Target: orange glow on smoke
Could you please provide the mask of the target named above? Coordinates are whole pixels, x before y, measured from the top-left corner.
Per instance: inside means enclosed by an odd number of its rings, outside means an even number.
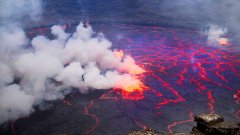
[[[145,72],[146,72],[143,68],[139,67],[131,67],[130,71],[128,72],[131,74],[141,74]]]
[[[144,94],[143,92],[146,88],[146,86],[142,85],[137,86],[127,87],[127,88],[122,90],[122,97],[125,99],[135,100],[139,100],[144,98]]]
[[[135,62],[132,62],[132,61],[128,59],[128,60],[125,59],[126,64],[123,65],[126,66],[122,69],[126,70],[127,68],[127,72],[130,74],[134,75],[138,74],[142,74],[142,73],[146,72],[144,69],[135,64]],[[115,57],[121,59],[123,59],[124,55],[125,57],[125,52],[124,54],[123,50],[114,50],[113,52]]]
[[[123,91],[129,92],[142,91],[143,91],[144,88],[146,88],[146,85],[145,87],[143,83],[139,81],[139,83],[137,83],[131,84],[123,88],[125,90]]]
[[[124,62],[128,63],[123,65],[126,66],[122,69],[124,69],[123,71],[127,69],[127,73],[131,74],[136,80],[128,81],[123,84],[126,86],[122,87],[121,88],[121,92],[122,96],[124,99],[137,100],[142,99],[144,98],[144,94],[143,91],[147,88],[140,80],[138,75],[142,74],[147,71],[144,70],[144,69],[137,65],[129,59]],[[125,54],[123,50],[114,50],[113,52],[115,57],[121,59],[123,59],[125,56]],[[122,81],[124,81],[123,79]]]
[[[133,82],[135,81],[129,83],[121,89],[121,93],[123,98],[126,99],[135,100],[139,100],[144,98],[144,93],[143,93],[147,88],[139,78],[138,77],[136,82]]]
[[[229,45],[229,42],[227,38],[220,38],[219,40],[219,44],[222,45],[226,46]]]
[[[122,59],[124,56],[125,55],[123,51],[121,50],[117,51],[119,50],[114,50],[114,52],[113,52],[115,57],[118,58]]]

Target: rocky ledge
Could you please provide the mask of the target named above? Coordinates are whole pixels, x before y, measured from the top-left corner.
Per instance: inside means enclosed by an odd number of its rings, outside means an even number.
[[[217,114],[209,114],[203,113],[199,115],[194,117],[194,121],[197,123],[196,127],[193,127],[192,131],[189,133],[179,133],[167,134],[163,134],[159,133],[154,130],[149,128],[144,131],[134,131],[128,134],[129,135],[240,135],[240,123],[232,122],[225,122],[223,117]]]
[[[202,135],[240,135],[240,123],[230,122],[224,122],[224,118],[222,116],[215,114],[207,114],[203,113],[193,119],[195,120],[193,121],[197,122],[197,126],[193,128],[191,134]]]

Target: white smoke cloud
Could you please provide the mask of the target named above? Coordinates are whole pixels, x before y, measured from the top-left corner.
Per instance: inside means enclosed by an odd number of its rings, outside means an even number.
[[[74,33],[66,33],[63,27],[56,25],[51,28],[51,34],[56,37],[52,40],[45,36],[40,35],[35,37],[31,40],[28,39],[24,31],[21,27],[21,22],[27,17],[34,20],[41,18],[42,8],[42,0],[0,0],[0,75],[0,124],[1,124],[9,120],[13,120],[19,117],[28,115],[34,111],[34,106],[39,106],[44,109],[42,101],[48,101],[65,98],[63,97],[69,93],[72,88],[78,88],[80,92],[87,93],[89,89],[96,89],[100,90],[104,89],[117,88],[124,89],[131,88],[131,90],[138,87],[141,83],[135,75],[144,72],[142,68],[136,65],[134,60],[130,55],[121,54],[121,57],[116,57],[117,50],[112,51],[111,49],[112,43],[104,37],[103,33],[95,33],[90,26],[85,27],[81,22],[77,27]]]
[[[14,78],[13,79],[13,74],[10,68],[9,67],[9,66],[2,62],[0,62],[0,77],[1,75],[0,80],[0,87],[4,87],[7,83],[8,84],[12,82]]]
[[[228,38],[225,37],[225,36],[227,33],[227,28],[222,28],[216,25],[210,25],[209,29],[204,33],[207,37],[208,45],[210,46],[224,49],[225,48],[229,45],[229,41]]]
[[[14,49],[19,49],[21,45],[22,45],[26,44],[27,40],[25,34],[23,30],[17,27],[13,27],[14,26],[10,27],[0,27],[0,39],[2,43],[0,43],[6,47],[0,48],[3,49],[11,50]],[[15,36],[14,40],[12,39],[14,35],[14,38]]]
[[[8,20],[8,21],[10,20],[21,19],[23,17],[28,16],[32,18],[32,19],[36,19],[40,18],[42,11],[42,5],[41,1],[43,0],[0,0],[0,19]]]
[[[27,94],[23,91],[21,90],[19,85],[14,84],[5,87],[1,87],[0,94],[0,109],[1,107],[0,114],[0,123],[2,123],[10,119],[20,117],[18,116],[23,116],[27,115],[31,112],[33,111],[32,105],[33,105],[34,100],[32,96]]]
[[[56,76],[56,80],[59,82],[63,82],[64,84],[78,88],[80,88],[83,83],[84,79],[83,81],[84,70],[83,70],[81,65],[80,62],[73,62],[71,63],[67,66]]]
[[[53,100],[64,97],[65,93],[64,91],[72,87],[79,88],[80,93],[87,93],[89,88],[98,89],[105,89],[116,88],[125,89],[129,87],[134,87],[139,85],[142,83],[134,76],[145,71],[142,68],[136,65],[134,60],[131,56],[123,54],[121,57],[116,57],[115,54],[117,50],[113,51],[111,49],[111,42],[104,37],[103,34],[98,34],[92,31],[91,26],[85,27],[80,23],[73,34],[65,33],[64,29],[60,26],[56,25],[51,28],[51,33],[57,38],[53,39],[43,36],[37,36],[32,39],[31,43],[32,47],[23,49],[27,42],[27,38],[23,30],[19,28],[6,29],[2,31],[0,39],[5,42],[0,42],[1,50],[1,56],[5,56],[0,58],[0,107],[0,123],[16,118],[20,116],[30,114],[33,110],[33,106],[38,105],[43,101]],[[13,82],[16,77],[21,79],[19,83]]]

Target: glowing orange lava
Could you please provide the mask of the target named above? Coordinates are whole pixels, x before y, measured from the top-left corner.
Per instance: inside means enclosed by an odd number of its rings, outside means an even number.
[[[126,63],[124,68],[126,72],[126,70],[127,68],[127,72],[133,76],[134,78],[134,80],[126,82],[125,86],[120,88],[121,90],[122,96],[124,99],[137,100],[142,99],[144,98],[144,94],[143,92],[147,87],[142,83],[137,75],[144,74],[142,73],[147,72],[144,69],[135,64],[135,62],[131,58],[127,60],[127,63],[129,62],[129,64],[127,64]],[[123,50],[114,50],[113,52],[115,57],[121,59],[125,56],[125,52],[124,54]]]
[[[146,89],[147,91],[147,86],[144,85],[142,81],[139,80],[141,79],[137,79],[137,82],[131,82],[127,84],[121,89],[122,97],[125,99],[135,100],[139,100],[144,98],[144,93],[143,93]]]
[[[125,90],[123,91],[130,92],[141,91],[145,90],[143,89],[147,87],[146,86],[145,87],[143,83],[139,81],[139,83],[135,84],[137,83],[135,83],[131,85],[129,85],[123,88]]]

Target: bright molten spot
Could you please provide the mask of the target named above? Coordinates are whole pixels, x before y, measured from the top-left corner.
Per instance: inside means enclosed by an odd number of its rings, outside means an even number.
[[[122,97],[125,99],[135,100],[139,100],[144,98],[144,93],[143,93],[147,88],[141,81],[139,78],[138,80],[137,76],[134,76],[137,78],[134,79],[136,80],[130,81],[125,83],[125,86],[121,88]]]
[[[125,99],[135,100],[139,100],[144,98],[144,94],[143,91],[148,87],[144,86],[144,85],[143,83],[139,81],[140,83],[138,84],[127,86],[122,90],[122,97]]]
[[[125,90],[123,91],[129,92],[142,91],[143,91],[144,88],[146,88],[146,86],[144,86],[144,84],[138,80],[138,83],[131,84],[123,88]]]
[[[137,100],[142,99],[144,98],[144,94],[143,91],[146,90],[147,87],[141,82],[138,75],[142,74],[147,71],[144,70],[144,69],[137,65],[136,66],[134,59],[131,57],[124,54],[123,50],[114,50],[113,52],[115,57],[120,59],[123,60],[123,64],[121,68],[122,71],[125,71],[130,74],[134,78],[131,80],[121,80],[119,81],[121,88],[120,86],[122,96],[124,99]]]

